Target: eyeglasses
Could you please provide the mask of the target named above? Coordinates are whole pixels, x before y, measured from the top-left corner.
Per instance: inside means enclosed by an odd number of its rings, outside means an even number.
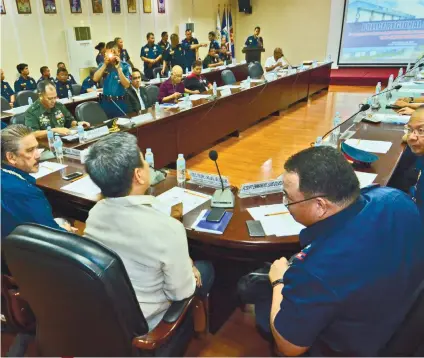
[[[420,137],[424,136],[424,127],[422,127],[417,129],[413,129],[407,126],[405,126],[404,129],[404,133],[408,136],[412,135],[414,133],[419,137]]]
[[[327,195],[319,195],[315,196],[302,200],[294,202],[289,203],[288,197],[286,193],[284,191],[283,194],[283,200],[282,202],[286,207],[289,206],[301,203],[312,200],[318,198],[323,197],[327,197]]]

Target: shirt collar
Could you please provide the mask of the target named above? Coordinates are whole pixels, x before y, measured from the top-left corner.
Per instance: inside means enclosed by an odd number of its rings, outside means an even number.
[[[103,199],[106,203],[118,206],[127,207],[144,205],[149,206],[158,210],[164,211],[164,207],[162,203],[153,196],[149,195],[127,195],[129,196],[114,198],[107,198]]]
[[[362,210],[365,205],[365,200],[361,194],[358,199],[352,204],[338,213],[327,218],[312,225],[301,231],[299,236],[301,248],[310,244],[314,240],[318,240],[327,237],[333,233],[342,229],[346,222],[358,214]]]
[[[21,176],[30,183],[33,184],[37,183],[36,182],[36,179],[32,177],[29,173],[23,171],[17,168],[4,163],[1,163],[1,168],[7,170],[12,171]]]

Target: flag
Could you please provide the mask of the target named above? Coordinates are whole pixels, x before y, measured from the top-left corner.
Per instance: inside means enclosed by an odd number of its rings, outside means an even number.
[[[229,48],[231,51],[233,59],[235,56],[234,37],[234,31],[232,19],[231,9],[230,8],[229,15],[229,23],[228,21],[229,27],[229,32],[230,36],[229,43]]]
[[[226,43],[228,44],[228,40],[229,38],[228,34],[227,21],[227,17],[226,8],[224,8],[223,18],[222,21],[221,32],[221,36],[225,36],[226,38]],[[227,46],[228,49],[228,45]]]
[[[220,12],[218,7],[217,17],[216,30],[216,40],[217,38],[218,42],[220,42],[221,34],[221,29],[220,16]]]

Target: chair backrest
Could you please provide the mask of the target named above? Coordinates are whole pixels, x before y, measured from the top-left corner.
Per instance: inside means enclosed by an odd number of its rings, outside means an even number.
[[[21,124],[25,125],[25,112],[23,113],[17,114],[12,117],[10,121],[11,124]]]
[[[34,102],[38,99],[38,95],[35,91],[27,90],[23,90],[25,91],[21,91],[16,95],[15,106],[21,106],[28,105],[28,98],[32,98],[33,102]]]
[[[72,84],[72,92],[74,96],[79,95],[81,94],[81,90],[82,86],[79,84]]]
[[[264,71],[260,63],[258,62],[253,62],[248,65],[248,72],[250,77],[254,79],[257,79],[261,78],[264,73]]]
[[[230,85],[235,83],[236,81],[236,79],[232,71],[227,69],[221,72],[221,77],[225,85]]]
[[[163,68],[163,66],[160,66],[153,69],[153,73],[154,79],[155,77],[156,79],[158,72],[160,76],[163,77],[161,74],[161,72]]]
[[[75,114],[78,121],[84,121],[88,122],[92,125],[102,124],[103,122],[109,120],[106,114],[98,102],[92,101],[88,101],[78,105],[75,110]]]
[[[2,95],[1,97],[1,111],[7,110],[11,109],[10,105],[6,98],[5,99]]]
[[[411,305],[403,321],[389,341],[384,349],[379,352],[379,356],[419,356],[421,355],[416,355],[421,346],[423,349],[424,343],[424,328],[423,324],[424,320],[424,280],[416,291],[414,296],[411,300]]]
[[[159,91],[159,87],[158,87],[154,85],[150,85],[146,87],[146,91],[149,99],[149,102],[153,105],[158,101]]]
[[[132,339],[137,336],[146,334],[148,330],[147,323],[141,311],[132,286],[122,261],[117,254],[97,242],[65,232],[33,224],[19,226],[1,242],[7,264],[23,296],[29,304],[36,318],[36,340],[40,356],[133,356]]]

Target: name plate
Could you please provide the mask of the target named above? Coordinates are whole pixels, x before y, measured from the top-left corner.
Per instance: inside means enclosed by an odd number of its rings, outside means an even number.
[[[221,188],[221,183],[220,179],[218,175],[199,172],[188,170],[190,177],[191,178],[190,183],[196,184],[202,186],[210,187],[215,188]],[[230,183],[227,177],[222,176],[223,184],[224,184],[224,188],[230,187]]]
[[[102,136],[109,134],[109,130],[107,126],[104,126],[88,131],[85,132],[87,141],[93,140]]]
[[[227,88],[220,90],[220,94],[222,98],[223,97],[230,96],[232,93],[230,88]]]
[[[240,188],[238,194],[240,198],[255,196],[268,195],[268,194],[279,193],[283,191],[283,183],[282,178],[274,180],[259,182],[243,184]]]
[[[148,112],[149,113],[142,114],[131,118],[131,122],[135,124],[135,125],[139,125],[150,122],[154,120],[152,113]]]
[[[63,152],[64,156],[74,159],[80,159],[80,156],[81,150],[71,148],[63,147]]]

